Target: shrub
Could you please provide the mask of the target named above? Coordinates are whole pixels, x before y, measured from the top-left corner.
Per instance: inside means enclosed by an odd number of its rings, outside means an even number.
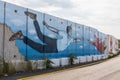
[[[74,60],[78,58],[72,53],[69,55],[69,64],[72,65],[74,64]]]
[[[49,59],[45,59],[46,70],[47,69],[52,68],[52,64],[55,64]]]
[[[27,68],[26,66],[25,71],[29,71],[27,72],[32,71],[32,64],[30,60],[28,60],[27,63]]]
[[[8,73],[9,71],[9,64],[7,62],[3,61],[3,73]]]
[[[9,65],[9,69],[8,73],[11,74],[15,74],[16,72],[15,66],[14,66],[12,62],[10,62]]]
[[[1,56],[0,58],[0,76],[4,75],[3,74],[3,62]]]
[[[38,69],[38,61],[36,60],[37,61],[33,62],[34,67],[33,71],[37,71]]]

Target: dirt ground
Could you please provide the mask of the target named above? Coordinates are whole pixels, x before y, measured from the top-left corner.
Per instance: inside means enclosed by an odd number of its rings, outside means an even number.
[[[120,56],[117,56],[117,57],[110,59],[102,63],[91,66],[86,67],[82,68],[79,68],[70,70],[60,71],[62,72],[51,73],[43,75],[36,76],[32,77],[26,78],[26,80],[120,80]]]

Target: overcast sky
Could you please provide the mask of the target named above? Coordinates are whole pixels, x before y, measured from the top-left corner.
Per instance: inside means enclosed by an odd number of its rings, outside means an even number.
[[[5,1],[15,4],[25,7],[33,9],[38,11],[47,13],[55,16],[69,20],[82,24],[89,26],[94,27],[100,31],[106,33],[106,34],[110,34],[120,39],[120,0],[2,0]]]

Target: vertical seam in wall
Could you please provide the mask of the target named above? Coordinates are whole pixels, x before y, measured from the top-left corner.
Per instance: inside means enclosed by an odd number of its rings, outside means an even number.
[[[26,16],[26,36],[28,36],[28,16]],[[28,47],[26,43],[26,60],[28,60]],[[28,9],[27,7],[27,11],[28,13]],[[26,41],[27,42],[28,42],[27,38]]]
[[[68,21],[67,19],[67,24],[66,28],[67,30],[67,26],[70,26],[68,25]],[[69,49],[68,47],[67,52],[69,55]],[[67,45],[68,43],[68,37],[67,39]],[[66,31],[66,32],[67,32],[68,31]],[[68,36],[68,35],[67,34],[67,36]]]
[[[89,45],[89,56],[91,56],[90,49],[90,42]],[[89,28],[89,41],[90,39],[90,26]]]
[[[4,18],[3,31],[3,63],[4,65],[4,61],[5,49],[5,25],[6,21],[5,23],[6,12],[5,14],[6,8],[6,2],[4,2]]]
[[[45,52],[43,53],[43,59],[47,58],[45,56],[46,53]],[[45,13],[43,13],[43,21],[45,21]],[[43,51],[45,51],[45,47],[43,46]],[[44,27],[43,27],[43,34],[44,34]],[[43,36],[43,42],[44,42],[44,36]],[[43,26],[44,26],[44,25]]]
[[[84,31],[84,24],[83,27],[83,35],[84,39],[83,44],[83,51],[82,56],[84,56],[84,44],[85,40]]]

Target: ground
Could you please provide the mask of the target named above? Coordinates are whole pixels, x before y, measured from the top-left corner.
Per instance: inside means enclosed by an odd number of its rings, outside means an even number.
[[[74,69],[70,69],[62,71],[55,72],[41,75],[33,76],[25,78],[23,79],[26,80],[119,80],[120,76],[120,56],[117,56],[117,57],[110,59],[102,63],[91,66],[80,68],[79,67]]]
[[[71,69],[69,65],[69,68],[67,69],[63,69],[66,67],[60,68],[50,69],[46,70],[42,70],[35,72],[27,72],[13,75],[6,77],[4,77],[0,78],[0,80],[119,80],[120,76],[119,78],[120,74],[120,55],[119,55],[115,57],[110,59],[105,60],[92,63],[82,65],[75,67],[76,65],[75,66],[71,66],[72,67]],[[64,70],[61,70],[62,69]]]

